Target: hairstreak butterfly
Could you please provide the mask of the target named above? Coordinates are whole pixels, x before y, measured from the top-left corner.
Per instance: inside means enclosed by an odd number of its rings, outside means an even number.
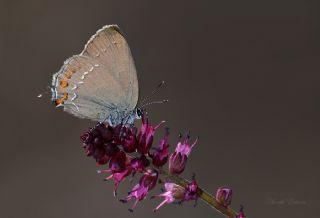
[[[53,75],[51,90],[52,94],[52,100],[57,107],[62,106],[65,111],[81,118],[85,118],[101,122],[107,121],[112,126],[122,123],[129,125],[133,123],[135,119],[142,117],[142,110],[137,107],[139,92],[137,73],[129,46],[117,25],[106,25],[95,33],[89,40],[80,54],[73,56],[66,60],[60,70]]]

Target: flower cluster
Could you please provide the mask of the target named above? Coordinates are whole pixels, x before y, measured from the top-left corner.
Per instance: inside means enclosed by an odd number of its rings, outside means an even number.
[[[85,132],[80,136],[86,155],[93,157],[98,165],[107,167],[106,169],[98,170],[98,173],[109,173],[105,180],[114,180],[114,195],[116,195],[119,185],[125,178],[139,174],[140,176],[139,182],[133,187],[126,197],[119,201],[126,203],[134,199],[133,206],[128,210],[133,211],[139,201],[145,199],[150,190],[154,189],[158,183],[160,174],[163,170],[164,165],[168,162],[168,171],[169,175],[176,176],[180,175],[185,169],[187,161],[193,147],[197,144],[198,138],[192,143],[189,143],[190,136],[187,133],[183,140],[181,133],[174,152],[169,156],[169,131],[166,127],[165,133],[157,145],[153,147],[153,140],[156,130],[161,126],[164,121],[155,126],[151,125],[147,118],[143,117],[140,130],[134,126],[128,126],[121,124],[114,127],[104,123],[99,123]],[[153,210],[156,211],[165,204],[171,203],[175,201],[179,203],[192,200],[196,202],[199,196],[200,190],[194,176],[191,181],[184,185],[170,181],[164,182],[164,193],[153,196],[165,199]],[[226,207],[230,205],[232,197],[232,189],[223,186],[218,189],[216,195],[217,202]]]
[[[93,128],[91,128],[80,136],[86,155],[91,156],[96,160],[97,164],[102,165],[108,164],[109,168],[105,170],[99,170],[98,173],[106,172],[111,174],[105,179],[108,180],[113,178],[115,183],[114,193],[116,194],[120,182],[130,175],[135,175],[136,172],[145,173],[148,166],[149,166],[150,162],[147,156],[153,142],[153,136],[156,130],[163,122],[154,127],[149,124],[148,119],[143,119],[141,129],[139,133],[136,127],[130,127],[120,124],[114,127],[103,123],[99,123]],[[152,156],[152,160],[161,159],[163,153]]]

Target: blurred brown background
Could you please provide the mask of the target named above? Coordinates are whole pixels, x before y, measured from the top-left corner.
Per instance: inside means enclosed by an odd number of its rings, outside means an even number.
[[[318,1],[246,1],[129,1],[96,0],[92,1],[64,1],[32,0],[26,1],[0,0],[0,41],[1,103],[0,218],[39,218],[162,217],[209,218],[222,216],[201,202],[195,209],[190,202],[182,206],[168,205],[155,214],[151,211],[160,201],[156,200],[141,202],[133,214],[127,211],[131,204],[121,204],[112,194],[113,182],[102,182],[103,176],[97,175],[94,160],[86,157],[80,145],[79,134],[94,123],[75,118],[50,105],[49,95],[41,99],[35,98],[51,81],[51,75],[59,69],[66,58],[81,51],[88,38],[105,24],[118,24],[124,32],[131,47],[139,74],[141,95],[146,96],[163,79],[168,84],[154,99],[169,98],[170,104],[153,106],[149,111],[153,124],[165,119],[171,130],[172,150],[176,142],[178,132],[191,131],[191,137],[200,136],[200,141],[188,162],[188,170],[183,174],[188,179],[194,171],[201,186],[213,193],[221,185],[230,185],[234,191],[233,208],[238,209],[240,204],[244,204],[247,217],[318,218],[319,196],[320,88],[320,17]],[[124,196],[131,185],[126,182],[121,185],[119,197]],[[157,136],[163,135],[160,130]]]

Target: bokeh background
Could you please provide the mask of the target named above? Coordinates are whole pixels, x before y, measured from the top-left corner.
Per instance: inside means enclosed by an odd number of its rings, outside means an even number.
[[[133,214],[127,211],[131,204],[121,204],[112,194],[113,182],[103,182],[103,176],[96,174],[97,167],[92,159],[85,156],[80,144],[79,134],[95,123],[75,118],[52,106],[48,95],[39,100],[36,96],[45,90],[51,81],[51,75],[59,69],[66,58],[81,51],[88,38],[105,24],[118,24],[124,32],[129,43],[137,66],[142,97],[148,95],[160,81],[165,80],[167,85],[153,99],[170,99],[170,104],[150,106],[149,114],[153,124],[165,119],[171,130],[171,142],[173,150],[179,132],[191,131],[192,140],[199,135],[200,141],[190,158],[183,177],[189,178],[194,171],[202,187],[213,193],[221,185],[231,186],[234,191],[232,207],[237,210],[240,204],[244,204],[247,217],[273,218],[280,217],[298,218],[302,217],[319,218],[319,194],[320,92],[320,17],[318,1],[273,0],[263,1],[171,1],[129,0],[125,1],[97,0],[86,1],[38,0],[21,1],[0,0],[0,95],[1,103],[0,218],[42,218],[161,217],[209,218],[224,217],[201,202],[195,209],[190,202],[181,207],[174,205],[165,206],[157,214],[152,211],[160,200],[142,201]],[[120,188],[119,198],[125,196],[131,184],[124,182]],[[163,134],[159,130],[157,138]]]

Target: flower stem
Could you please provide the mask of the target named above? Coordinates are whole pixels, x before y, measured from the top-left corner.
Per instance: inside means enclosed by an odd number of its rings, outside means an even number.
[[[217,200],[205,190],[199,187],[198,190],[198,197],[206,203],[227,217],[231,218],[235,218],[238,214],[232,209],[229,207],[225,207],[217,202]],[[187,187],[189,181],[176,175],[171,174],[167,171],[161,168],[159,168],[160,174],[164,175],[166,177],[179,185],[180,185],[183,187]]]

